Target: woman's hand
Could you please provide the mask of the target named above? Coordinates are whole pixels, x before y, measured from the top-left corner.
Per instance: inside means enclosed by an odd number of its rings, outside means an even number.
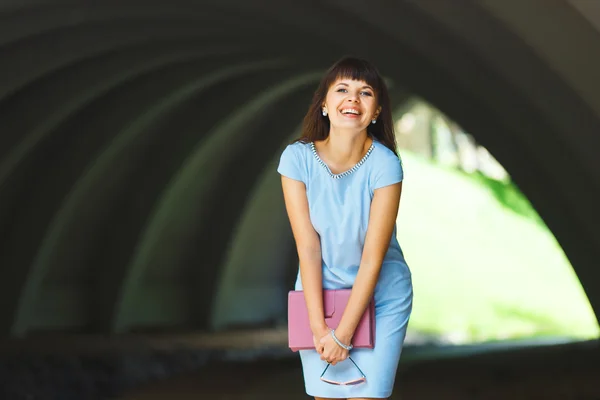
[[[335,365],[339,362],[343,361],[349,357],[349,351],[343,348],[336,343],[330,333],[329,331],[328,334],[324,336],[320,339],[320,343],[323,347],[323,351],[321,353],[321,359],[331,364],[331,365]],[[342,343],[347,344],[343,342],[343,340]],[[347,341],[350,342],[350,340]]]
[[[318,354],[322,354],[324,348],[323,346],[320,342],[321,338],[322,338],[328,335],[331,329],[326,325],[324,325],[324,326],[320,328],[315,332],[313,332],[313,341],[315,348],[318,353]]]

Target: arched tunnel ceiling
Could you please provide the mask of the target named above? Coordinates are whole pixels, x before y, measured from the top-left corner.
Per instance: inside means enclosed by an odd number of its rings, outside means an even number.
[[[295,266],[293,245],[283,206],[275,167],[282,148],[295,135],[320,73],[342,54],[354,54],[372,59],[390,80],[393,99],[398,106],[410,93],[420,94],[454,118],[494,154],[532,202],[562,245],[583,285],[597,316],[600,312],[600,278],[596,260],[600,259],[600,162],[595,153],[600,146],[600,37],[596,25],[598,9],[584,5],[584,1],[558,2],[481,0],[439,1],[235,1],[99,1],[4,1],[0,1],[0,262],[0,329],[4,335],[21,335],[38,330],[124,332],[148,327],[168,329],[202,329],[278,320],[285,312],[285,295]]]

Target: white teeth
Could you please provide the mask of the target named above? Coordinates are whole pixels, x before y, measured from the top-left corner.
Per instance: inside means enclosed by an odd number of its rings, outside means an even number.
[[[353,113],[351,114],[359,115],[359,112],[357,110],[351,109],[343,109],[342,112],[344,114]]]

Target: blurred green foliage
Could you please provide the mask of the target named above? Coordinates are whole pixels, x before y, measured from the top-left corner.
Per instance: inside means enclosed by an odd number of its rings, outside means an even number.
[[[413,275],[414,293],[414,307],[409,329],[413,333],[424,333],[457,343],[464,343],[549,336],[576,338],[598,337],[598,324],[583,290],[569,262],[557,241],[528,201],[513,183],[493,180],[478,173],[469,174],[452,167],[442,166],[404,150],[402,154],[405,177],[398,221],[398,237]]]

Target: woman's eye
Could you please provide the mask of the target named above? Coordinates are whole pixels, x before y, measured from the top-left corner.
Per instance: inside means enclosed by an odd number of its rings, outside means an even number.
[[[361,91],[359,94],[363,96],[372,96],[373,94],[371,92],[367,91]],[[335,91],[337,92],[346,93],[348,92],[348,89],[346,88],[339,88]]]

